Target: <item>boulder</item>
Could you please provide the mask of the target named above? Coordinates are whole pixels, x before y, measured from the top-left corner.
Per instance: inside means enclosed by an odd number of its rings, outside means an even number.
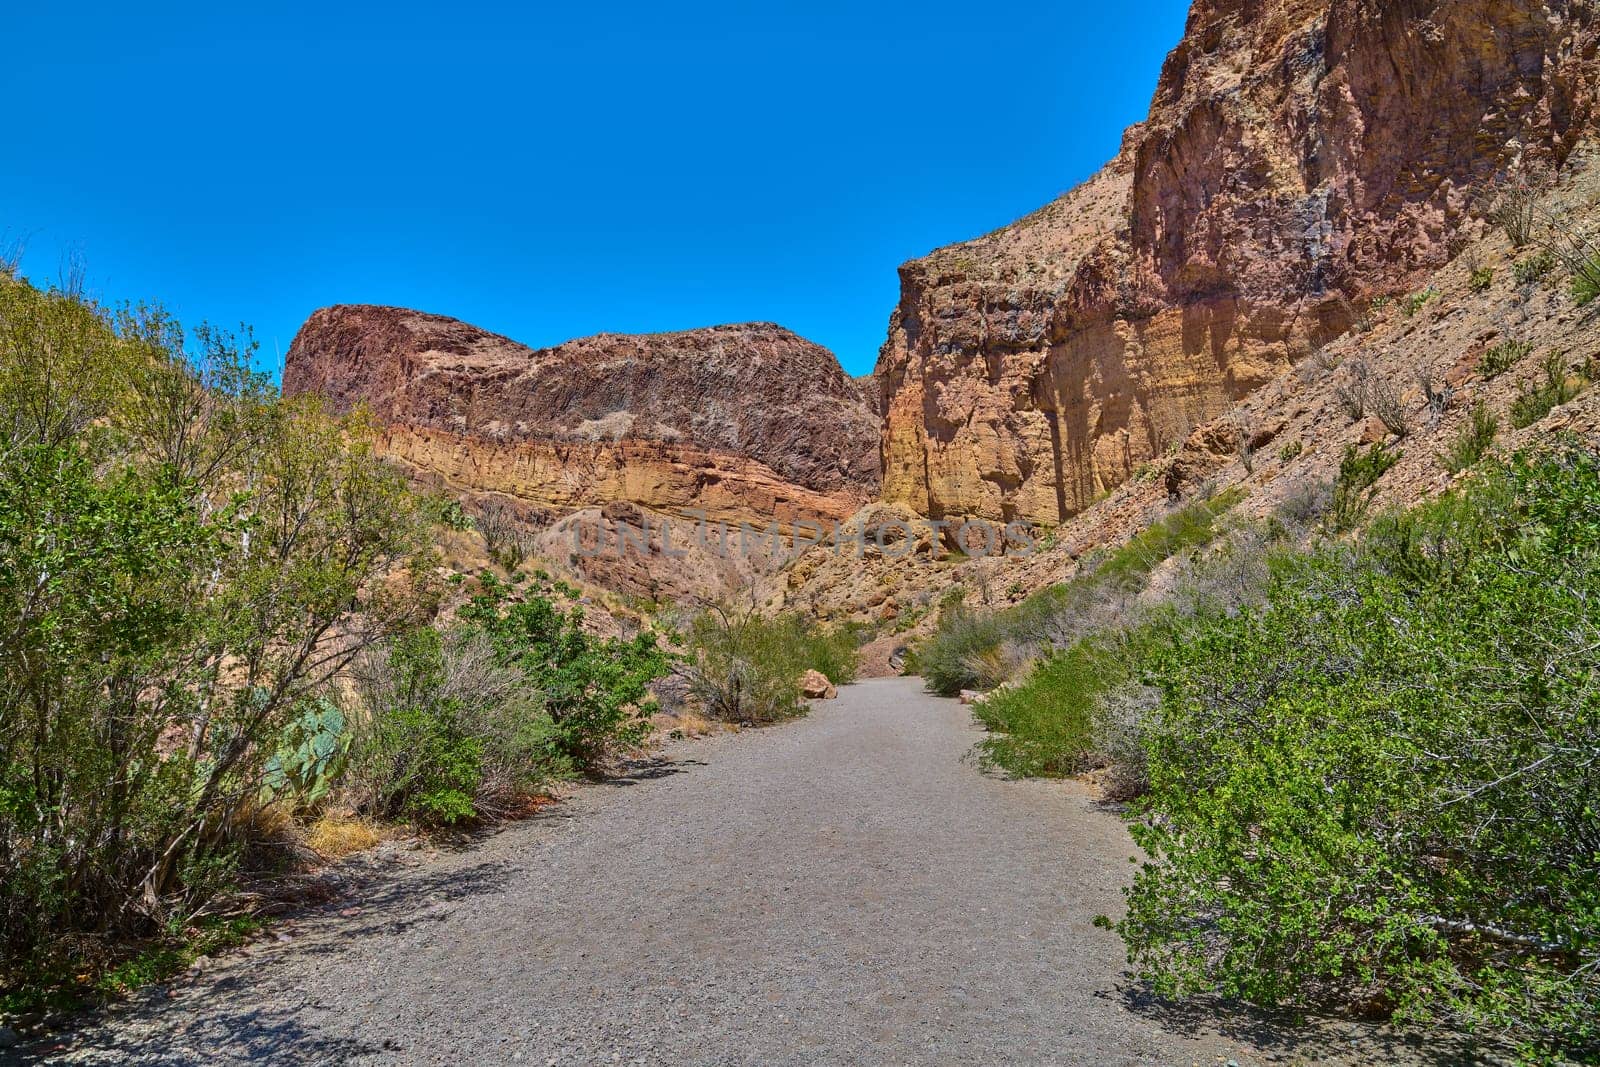
[[[801,687],[803,695],[808,699],[833,699],[837,697],[837,689],[821,671],[809,670],[803,675]]]

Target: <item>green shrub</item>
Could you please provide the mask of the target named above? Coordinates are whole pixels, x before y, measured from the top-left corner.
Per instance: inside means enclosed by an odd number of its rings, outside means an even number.
[[[655,634],[647,630],[627,640],[597,638],[584,631],[581,607],[565,613],[547,598],[531,595],[513,602],[508,588],[487,572],[479,577],[483,589],[458,615],[470,631],[484,635],[497,651],[499,666],[517,669],[542,695],[543,710],[550,720],[550,757],[584,771],[595,770],[648,736],[654,704],[649,685],[669,671],[673,658],[659,646]]]
[[[1516,282],[1520,285],[1526,285],[1536,282],[1548,275],[1557,266],[1557,257],[1552,251],[1546,250],[1514,263],[1513,272]]]
[[[1278,564],[1264,609],[1196,615],[1142,663],[1161,696],[1145,732],[1151,787],[1134,830],[1149,859],[1136,876],[1120,931],[1140,972],[1162,995],[1214,992],[1258,1004],[1362,1003],[1391,1010],[1403,1024],[1448,1024],[1510,1042],[1526,1059],[1586,1061],[1600,1054],[1600,810],[1593,801],[1600,786],[1600,662],[1588,652],[1600,638],[1600,459],[1573,447],[1483,471],[1459,493],[1379,523],[1355,546],[1332,544]]]
[[[230,885],[270,759],[310,699],[367,644],[411,623],[431,598],[425,523],[398,475],[374,455],[370,420],[332,418],[312,398],[281,399],[249,369],[252,345],[205,329],[187,335],[156,310],[107,314],[71,295],[46,293],[9,277],[0,278],[0,986],[89,981],[127,944],[185,924]]]
[[[1492,287],[1496,271],[1491,267],[1481,267],[1471,272],[1469,283],[1470,289],[1476,293],[1486,292]]]
[[[1479,401],[1472,410],[1468,421],[1457,434],[1445,454],[1440,457],[1442,464],[1449,473],[1456,474],[1476,464],[1484,455],[1492,444],[1498,432],[1499,424],[1483,402]]]
[[[718,606],[696,615],[688,630],[690,690],[710,716],[735,723],[767,723],[804,714],[800,682],[805,670],[817,669],[838,685],[854,680],[859,645],[852,630],[820,631],[793,613],[771,617]]]
[[[1554,352],[1547,355],[1543,370],[1543,378],[1525,383],[1512,403],[1510,414],[1513,426],[1522,429],[1542,419],[1554,408],[1566,403],[1578,395],[1580,387],[1568,373],[1562,353]]]
[[[509,811],[516,799],[571,771],[540,692],[522,672],[503,664],[494,646],[482,634],[460,627],[444,632],[425,626],[370,651],[354,671],[362,713],[355,717],[355,739],[350,757],[359,810],[374,817],[410,819],[424,826],[447,826]]]
[[[1534,346],[1529,342],[1507,340],[1488,349],[1480,359],[1480,369],[1485,378],[1492,379],[1510,369],[1532,352]]]
[[[997,649],[1005,638],[1006,630],[993,614],[976,611],[963,604],[941,612],[937,632],[915,649],[914,667],[930,691],[945,696],[953,696],[980,684],[975,657]]]
[[[1412,317],[1427,304],[1439,296],[1439,291],[1435,288],[1430,286],[1419,292],[1402,297],[1401,306],[1404,315],[1408,318]]]
[[[804,668],[818,671],[836,685],[846,685],[855,681],[858,675],[862,632],[859,627],[848,624],[830,629],[806,624],[796,619],[796,639],[800,646]]]
[[[994,692],[973,707],[977,717],[990,732],[978,745],[981,762],[1019,776],[1065,776],[1088,769],[1096,752],[1098,701],[1107,690],[1128,677],[1128,662],[1113,639],[1084,639],[1042,661],[1021,681]]]
[[[1400,460],[1402,453],[1389,451],[1382,442],[1377,442],[1364,452],[1355,444],[1349,445],[1341,460],[1338,476],[1335,480],[1328,515],[1328,525],[1335,533],[1353,529],[1365,516],[1378,480]]]

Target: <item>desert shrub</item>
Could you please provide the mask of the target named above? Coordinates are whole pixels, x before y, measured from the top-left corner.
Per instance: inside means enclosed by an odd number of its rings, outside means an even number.
[[[1141,676],[1141,664],[1151,648],[1168,639],[1174,622],[1201,613],[1235,613],[1263,602],[1268,588],[1271,556],[1279,537],[1262,527],[1243,526],[1182,562],[1163,596],[1153,602],[1124,600],[1086,626],[1081,636],[1045,656],[1015,682],[995,690],[974,706],[976,716],[990,732],[978,745],[979,760],[987,766],[1022,776],[1063,776],[1098,767],[1106,769],[1108,786],[1119,799],[1129,799],[1141,793],[1146,776],[1140,716],[1151,706],[1152,691]]]
[[[959,603],[941,613],[936,633],[916,648],[915,666],[930,691],[947,696],[954,696],[964,689],[973,688],[979,684],[979,673],[974,663],[974,657],[998,648],[1005,637],[1005,630],[993,614],[979,611]]]
[[[368,651],[353,671],[360,707],[355,722],[351,777],[359,811],[372,817],[409,819],[427,826],[453,825],[484,816],[505,814],[516,797],[530,793],[571,770],[541,696],[526,674],[505,664],[485,635],[460,626],[445,632],[424,626]]]
[[[1370,396],[1372,372],[1365,360],[1355,359],[1347,364],[1348,381],[1335,387],[1335,400],[1350,422],[1356,422],[1365,418]]]
[[[1513,426],[1522,429],[1542,419],[1554,408],[1566,403],[1579,394],[1580,387],[1569,375],[1562,352],[1552,352],[1546,358],[1541,378],[1524,383],[1511,405],[1510,415]]]
[[[1096,746],[1095,721],[1101,695],[1127,674],[1127,660],[1113,638],[1084,639],[1042,661],[1023,680],[994,692],[973,707],[976,717],[991,732],[978,743],[981,762],[1019,776],[1064,776],[1086,770],[1093,763]]]
[[[1405,438],[1410,432],[1409,418],[1399,389],[1386,378],[1375,376],[1369,380],[1368,401],[1374,414],[1396,438]]]
[[[1584,257],[1578,259],[1573,263],[1570,290],[1572,297],[1579,307],[1585,307],[1600,297],[1600,250],[1596,250]]]
[[[1425,306],[1439,296],[1439,291],[1435,288],[1430,286],[1425,289],[1416,293],[1404,296],[1400,302],[1401,309],[1407,318],[1413,317]]]
[[[1513,273],[1518,285],[1529,285],[1546,277],[1557,266],[1557,257],[1553,252],[1546,250],[1513,263]]]
[[[1490,220],[1502,230],[1514,248],[1520,248],[1528,244],[1533,236],[1539,213],[1538,204],[1538,186],[1525,176],[1511,176],[1499,182],[1488,212]]]
[[[818,625],[802,624],[797,627],[796,639],[800,642],[805,669],[817,670],[836,685],[846,685],[855,681],[858,673],[862,632],[859,627],[847,624],[827,629]]]
[[[1083,562],[1074,580],[1042,590],[998,614],[975,610],[956,600],[943,607],[937,631],[916,649],[915,666],[931,692],[952,697],[964,689],[987,688],[1010,679],[1034,658],[1033,652],[1070,647],[1082,634],[1096,630],[1104,614],[1118,601],[1139,592],[1154,569],[1178,552],[1206,545],[1219,533],[1219,520],[1243,495],[1236,487],[1205,500],[1193,502],[1156,521],[1119,548]]]
[[[1486,292],[1492,287],[1495,275],[1494,268],[1485,266],[1472,270],[1469,279],[1469,288],[1476,293]]]
[[[469,521],[484,536],[488,557],[507,571],[515,570],[527,559],[533,548],[534,534],[510,505],[500,501],[491,500],[480,507],[477,516]]]
[[[1600,459],[1572,447],[1487,469],[1455,495],[1378,523],[1354,546],[1331,544],[1278,563],[1263,609],[1195,616],[1144,657],[1145,674],[1161,694],[1144,727],[1150,786],[1134,830],[1150,861],[1137,873],[1121,933],[1142,975],[1168,996],[1208,991],[1260,1004],[1363,1003],[1391,1010],[1402,1023],[1447,1023],[1514,1043],[1528,1058],[1585,1060],[1600,1053],[1600,811],[1592,802],[1600,783],[1600,718],[1595,714],[1600,665],[1587,651],[1600,639]]]
[[[660,647],[655,634],[647,629],[628,639],[601,639],[585,631],[581,607],[565,611],[545,597],[529,594],[514,600],[510,588],[487,573],[479,576],[482,589],[458,614],[463,624],[492,643],[499,665],[520,671],[542,693],[544,713],[550,718],[549,757],[583,771],[595,770],[648,736],[654,705],[648,686],[671,670],[672,657]]]
[[[1514,340],[1506,340],[1488,349],[1480,359],[1480,369],[1485,378],[1495,378],[1513,367],[1532,352],[1534,346],[1529,342]]]
[[[1287,527],[1297,531],[1308,530],[1323,521],[1332,503],[1333,484],[1325,479],[1304,478],[1294,483],[1287,491],[1274,511],[1275,517]]]
[[[476,528],[476,522],[466,511],[459,498],[443,493],[429,493],[420,497],[419,502],[423,512],[431,522],[446,529],[456,531],[468,531]]]
[[[817,669],[836,684],[845,684],[855,678],[859,648],[857,635],[849,628],[826,632],[794,614],[767,616],[719,605],[697,615],[688,628],[690,690],[710,716],[736,723],[768,723],[802,714],[801,677],[806,670]]]
[[[1456,474],[1474,465],[1485,455],[1498,433],[1499,423],[1481,400],[1474,405],[1467,423],[1462,426],[1446,451],[1440,458],[1442,464],[1449,473]]]
[[[1353,529],[1365,516],[1378,480],[1400,460],[1402,454],[1390,451],[1381,441],[1364,451],[1356,444],[1349,445],[1341,460],[1339,471],[1334,483],[1327,521],[1330,529],[1337,532]]]
[[[186,334],[157,310],[108,314],[80,300],[0,278],[0,984],[77,983],[109,963],[118,943],[180,929],[230,883],[269,762],[307,701],[371,642],[412,623],[429,598],[425,524],[399,476],[374,456],[372,426],[360,417],[336,420],[311,399],[282,400],[249,369],[251,345],[207,329]]]

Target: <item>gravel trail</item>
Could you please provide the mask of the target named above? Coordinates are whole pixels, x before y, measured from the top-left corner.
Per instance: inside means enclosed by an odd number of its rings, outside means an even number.
[[[573,800],[467,848],[390,871],[364,894],[289,925],[289,940],[223,959],[192,982],[146,994],[71,1037],[61,1062],[120,1064],[606,1064],[1195,1064],[1284,1062],[1389,1062],[1406,1051],[1376,1032],[1280,1030],[1258,1018],[1164,1007],[1140,998],[1126,977],[1119,941],[1091,920],[1119,909],[1133,847],[1121,823],[1071,784],[1003,781],[983,774],[965,757],[978,736],[965,707],[924,696],[915,679],[880,679],[853,685],[794,724],[672,745],[663,760],[620,782],[581,788]]]

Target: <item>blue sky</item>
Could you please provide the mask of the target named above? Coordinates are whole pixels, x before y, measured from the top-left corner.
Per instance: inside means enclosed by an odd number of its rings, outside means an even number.
[[[656,331],[748,320],[775,320],[833,349],[853,374],[870,371],[896,299],[899,262],[1010,222],[1087,177],[1116,150],[1122,128],[1145,115],[1162,58],[1180,37],[1188,4],[1170,0],[1122,0],[1121,4],[775,1],[767,3],[642,3],[488,6],[461,4],[8,4],[0,17],[0,90],[9,104],[0,154],[0,239],[25,243],[24,273],[51,282],[72,255],[85,261],[89,290],[107,301],[158,299],[185,321],[253,325],[269,367],[313,308],[339,302],[396,303],[459,317],[537,346],[596,332]]]

